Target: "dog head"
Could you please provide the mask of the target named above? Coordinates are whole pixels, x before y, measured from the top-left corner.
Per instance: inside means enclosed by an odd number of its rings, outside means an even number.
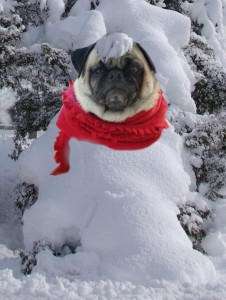
[[[141,111],[151,109],[155,104],[158,98],[159,86],[155,76],[155,69],[154,65],[149,57],[142,47],[138,43],[133,43],[133,48],[123,55],[117,58],[110,58],[105,62],[101,60],[95,48],[95,44],[72,52],[72,62],[78,73],[78,77],[74,84],[75,93],[77,100],[85,111],[92,113],[104,120],[114,122],[121,122]]]

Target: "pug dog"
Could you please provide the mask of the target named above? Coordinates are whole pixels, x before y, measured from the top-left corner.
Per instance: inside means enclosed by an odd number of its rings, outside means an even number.
[[[142,111],[151,109],[155,105],[159,95],[160,88],[157,80],[155,76],[155,67],[151,59],[143,48],[137,43],[133,41],[129,43],[128,50],[122,55],[113,55],[116,53],[121,54],[123,41],[115,43],[114,47],[119,47],[118,51],[112,51],[112,46],[109,40],[112,36],[108,37],[104,40],[112,54],[101,58],[100,51],[100,45],[104,47],[104,43],[96,43],[84,48],[73,51],[71,56],[73,65],[78,73],[78,77],[74,83],[74,91],[77,99],[84,111],[91,113],[103,120],[111,122],[122,122],[128,118]],[[125,40],[125,34],[116,34],[112,38],[119,37]],[[106,41],[108,39],[108,44]]]

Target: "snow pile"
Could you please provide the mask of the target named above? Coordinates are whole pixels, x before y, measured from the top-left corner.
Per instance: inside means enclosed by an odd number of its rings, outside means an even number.
[[[180,280],[189,283],[193,280],[197,283],[205,283],[212,279],[215,273],[214,269],[208,258],[192,249],[191,244],[176,217],[178,201],[186,200],[190,181],[182,166],[182,145],[179,137],[170,129],[164,133],[162,139],[152,147],[141,151],[114,151],[107,148],[82,142],[73,141],[71,152],[72,165],[70,173],[63,176],[55,177],[48,175],[54,167],[52,156],[53,152],[52,147],[56,132],[54,120],[48,131],[27,150],[21,156],[20,161],[23,179],[35,183],[39,188],[39,200],[24,214],[24,241],[27,249],[31,249],[34,241],[44,238],[52,241],[55,245],[62,246],[70,242],[81,243],[75,255],[59,259],[53,258],[47,253],[38,255],[38,267],[57,275],[72,273],[91,280],[98,278],[110,278],[114,280],[128,280],[138,283],[148,282],[152,279]],[[58,261],[49,267],[48,260]]]
[[[104,21],[102,16],[99,12],[95,11],[85,12],[80,13],[78,17],[70,16],[63,20],[52,23],[48,23],[46,26],[46,38],[53,46],[67,50],[72,49],[72,50],[84,47],[95,42],[102,36],[106,33]]]

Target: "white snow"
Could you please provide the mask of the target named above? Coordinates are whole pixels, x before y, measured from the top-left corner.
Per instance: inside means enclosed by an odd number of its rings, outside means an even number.
[[[45,6],[47,6],[49,10],[49,13],[48,22],[55,22],[59,20],[60,20],[61,16],[63,13],[65,9],[65,4],[63,0],[41,0],[40,5],[41,9],[44,9]]]
[[[55,124],[56,116],[46,132],[32,143],[30,147],[22,153],[18,164],[9,159],[8,154],[13,147],[11,133],[0,130],[0,224],[0,298],[5,300],[46,299],[108,299],[190,299],[221,300],[226,298],[226,198],[213,204],[215,215],[209,235],[203,240],[203,246],[209,256],[192,249],[192,245],[177,219],[178,209],[177,205],[185,203],[196,203],[197,208],[203,209],[208,201],[200,193],[194,192],[194,175],[191,169],[188,154],[184,149],[181,137],[175,133],[172,126],[164,132],[160,140],[149,148],[139,151],[114,151],[104,147],[74,140],[71,141],[71,169],[69,173],[57,177],[49,176],[50,172],[55,168],[53,144],[58,131]],[[50,18],[46,24],[35,29],[31,27],[26,34],[25,46],[31,46],[37,42],[48,41],[53,45],[67,50],[85,46],[96,41],[105,34],[122,32],[141,44],[150,55],[157,69],[157,76],[165,95],[171,104],[168,115],[179,109],[192,112],[184,119],[185,124],[193,124],[194,103],[190,95],[194,82],[194,77],[181,51],[182,47],[188,42],[190,34],[190,19],[174,12],[151,6],[142,0],[102,0],[95,11],[89,11],[90,1],[77,1],[68,17],[61,21],[59,17],[65,3],[61,0],[42,1],[42,6],[50,5]],[[59,247],[69,243],[80,245],[75,253],[59,257],[53,256],[49,250],[41,251],[37,256],[37,263],[31,275],[25,277],[20,271],[20,260],[18,249],[32,250],[33,242],[40,239],[48,239]],[[35,183],[39,188],[39,196],[37,202],[23,215],[24,225],[20,225],[11,198],[14,187],[19,180]],[[130,46],[130,39],[124,48],[111,48],[112,44],[103,38],[100,46],[106,45],[106,54],[116,56]],[[12,93],[1,92],[0,96],[4,101],[6,93],[10,101],[15,101]],[[209,18],[214,21],[219,14],[217,9]],[[224,38],[225,30],[222,26],[218,33]],[[0,0],[2,7],[6,9],[6,1]],[[203,4],[203,0],[197,0],[195,6]],[[193,158],[193,163],[197,165],[201,163]],[[224,4],[224,0],[217,2]]]
[[[10,88],[2,88],[4,89],[0,89],[0,100],[1,98],[0,105],[0,125],[1,123],[6,124],[10,124],[11,120],[9,113],[6,111],[12,106],[13,106],[16,101],[16,99],[13,90]]]
[[[23,230],[25,247],[30,250],[34,241],[46,238],[61,246],[69,240],[81,240],[81,246],[73,258],[73,265],[79,276],[91,279],[96,278],[111,278],[115,280],[129,280],[136,283],[148,283],[152,279],[172,279],[190,283],[189,274],[193,274],[193,280],[200,283],[207,283],[214,278],[215,271],[209,260],[198,252],[192,249],[191,244],[176,217],[178,211],[176,204],[186,198],[189,191],[189,178],[183,169],[181,158],[182,147],[180,138],[170,129],[164,133],[162,139],[152,147],[141,151],[114,151],[104,147],[73,141],[71,149],[71,171],[67,174],[58,178],[48,175],[54,167],[52,156],[52,146],[57,132],[53,122],[48,131],[25,152],[21,156],[20,162],[23,180],[29,180],[39,186],[39,201],[25,213]],[[38,158],[39,164],[34,163]],[[63,264],[64,259],[60,259]]]
[[[96,52],[97,50],[98,55],[103,61],[107,61],[110,58],[119,57],[123,55],[127,52],[132,49],[133,45],[133,40],[127,35],[123,33],[110,33],[105,35],[100,39],[98,40],[95,46]]]
[[[135,158],[141,156],[139,160],[144,168],[138,168],[138,158],[136,165],[137,172],[132,171],[134,167],[131,152],[128,157],[120,153],[85,143],[73,142],[72,167],[70,173],[59,177],[52,177],[48,175],[54,166],[52,144],[56,131],[54,120],[48,131],[32,144],[31,148],[24,153],[20,162],[23,166],[21,176],[41,186],[41,195],[35,206],[29,211],[25,220],[27,224],[29,218],[39,207],[38,202],[47,209],[38,216],[39,222],[33,232],[34,236],[47,224],[45,232],[50,237],[55,237],[59,243],[63,240],[82,238],[84,245],[76,255],[71,254],[61,257],[55,257],[47,250],[38,255],[38,263],[31,275],[25,276],[20,273],[20,260],[17,251],[9,250],[22,248],[21,227],[18,223],[13,225],[8,217],[0,233],[2,245],[0,249],[0,299],[8,300],[21,299],[107,299],[195,299],[220,300],[226,298],[226,267],[225,252],[221,251],[214,258],[204,256],[191,248],[191,244],[176,219],[178,196],[188,193],[187,200],[193,202],[194,196],[200,209],[204,206],[200,195],[188,191],[189,177],[184,171],[181,162],[183,151],[180,138],[170,128],[164,135],[158,144],[139,153],[135,152]],[[1,131],[0,148],[2,157],[0,170],[1,194],[0,202],[3,208],[4,216],[12,216],[12,206],[3,206],[10,198],[10,194],[18,179],[18,165],[7,157],[12,145],[12,135]],[[221,239],[225,232],[226,224],[224,214],[225,201],[221,201],[216,211],[219,216],[213,230],[221,233]],[[119,175],[123,182],[117,179],[115,172],[119,169],[118,163],[112,167],[113,162],[122,155],[122,170]],[[28,240],[32,240],[31,229],[27,228],[24,233]],[[81,184],[85,175],[90,176],[84,190]],[[145,277],[145,281],[141,282],[144,271],[159,279]],[[155,161],[158,151],[160,167],[168,158],[167,164],[160,168]],[[127,259],[123,260],[123,252],[133,262],[134,266],[129,264]],[[143,179],[149,172],[151,168],[152,180]],[[101,190],[95,197],[87,197],[96,190]],[[74,229],[75,222],[77,228],[84,228],[80,233]],[[214,245],[214,239],[209,239],[209,247]],[[35,218],[29,223],[33,227],[36,222]],[[68,197],[69,193],[73,194],[73,202]],[[133,255],[142,250],[142,256]],[[98,180],[102,173],[104,181]],[[139,270],[134,277],[134,268]],[[152,274],[154,265],[157,273]],[[136,200],[136,195],[144,198]],[[168,149],[167,158],[163,155]],[[89,175],[87,168],[93,170]],[[129,181],[134,184],[128,188]],[[146,196],[150,189],[152,195]],[[163,248],[157,251],[163,242]],[[163,261],[157,261],[163,255]],[[176,187],[171,190],[170,184]],[[44,169],[46,173],[41,177]],[[158,197],[158,201],[151,202]],[[214,264],[214,271],[210,259]],[[146,271],[146,262],[149,267]],[[151,161],[154,153],[155,159]],[[213,275],[217,272],[215,280]],[[127,280],[121,279],[128,276]],[[34,170],[28,169],[33,166]],[[132,243],[127,245],[128,240]],[[139,248],[137,242],[141,243]],[[107,162],[111,163],[106,167]]]
[[[210,233],[203,239],[202,244],[206,252],[210,254],[212,256],[222,257],[226,258],[226,224],[225,220],[226,210],[226,199],[222,200],[218,200],[218,203],[215,212],[214,225],[211,229]]]
[[[219,194],[223,196],[226,196],[226,186],[224,186],[219,190]]]
[[[20,248],[22,241],[22,229],[19,223],[18,219],[17,212],[13,205],[12,197],[13,190],[16,185],[18,181],[19,172],[18,167],[18,163],[16,163],[7,156],[13,148],[13,140],[12,142],[13,132],[9,131],[7,136],[4,130],[0,130],[0,151],[1,155],[0,164],[0,245],[1,243],[14,250]]]
[[[95,42],[103,36],[106,32],[104,21],[102,16],[98,11],[85,12],[80,13],[79,17],[70,16],[64,20],[58,21],[54,23],[48,23],[46,26],[46,37],[45,35],[46,40],[52,44],[53,46],[61,48],[66,50],[71,49],[75,49],[84,47]]]

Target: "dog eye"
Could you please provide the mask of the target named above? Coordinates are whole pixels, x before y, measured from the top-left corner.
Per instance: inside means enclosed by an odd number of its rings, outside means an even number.
[[[131,73],[135,74],[139,72],[141,69],[140,67],[136,66],[131,66],[130,69]]]
[[[97,76],[101,75],[104,71],[103,68],[97,68],[93,70],[92,69],[92,73]]]

